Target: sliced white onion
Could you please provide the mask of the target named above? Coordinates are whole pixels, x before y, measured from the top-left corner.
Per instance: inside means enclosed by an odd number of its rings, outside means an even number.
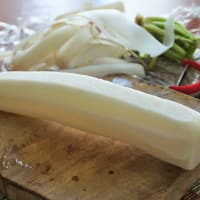
[[[95,59],[93,64],[118,64],[123,63],[121,64],[126,63],[128,62],[124,60],[123,59],[110,57],[99,57],[101,58],[97,58]]]
[[[119,57],[124,54],[125,54],[126,50],[120,46],[114,45],[116,44],[102,43],[87,43],[87,44],[80,49],[79,48],[78,54],[70,59],[69,58],[68,68],[74,68],[83,66],[88,65],[90,65],[94,63],[96,59],[100,59],[103,57],[109,56],[110,57]]]
[[[88,44],[92,37],[88,28],[89,27],[84,27],[79,31],[75,33],[73,37],[72,37],[62,45],[62,46],[58,51],[56,55],[56,62],[59,66],[63,68],[70,67],[69,63],[71,59],[79,54],[80,54],[80,49],[83,49],[83,46]]]
[[[124,5],[120,0],[119,2],[115,2],[110,4],[108,4],[101,6],[92,6],[87,8],[83,8],[86,10],[90,10],[103,9],[113,9],[118,10],[122,12],[124,12]],[[65,18],[70,15],[73,14],[75,14],[82,11],[80,10],[76,10],[76,11],[65,13],[60,15],[56,17],[56,20],[59,20]]]
[[[28,65],[29,66],[39,64],[44,61],[46,57],[47,57],[53,52],[57,50],[67,39],[71,37],[71,36],[74,32],[75,31],[73,26],[65,26],[53,31],[52,32],[52,33],[46,37],[40,37],[40,39],[35,41],[31,46],[26,47],[28,48],[24,48],[24,43],[21,50],[18,46],[18,51],[13,51],[16,53],[15,54],[12,58],[12,65],[14,69],[17,68],[23,70],[21,69],[26,69]]]
[[[172,46],[174,41],[173,26],[173,20],[169,19],[166,25],[165,43],[162,44],[143,28],[135,24],[122,13],[115,10],[93,10],[79,13],[75,15],[71,15],[61,19],[52,24],[48,30],[39,35],[39,37],[32,38],[24,44],[18,46],[13,52],[11,59],[11,66],[16,70],[27,70],[41,63],[47,63],[47,65],[56,65],[61,68],[74,68],[89,65],[93,65],[96,59],[100,59],[106,57],[118,58],[128,53],[130,49],[138,52],[141,54],[148,54],[153,57],[161,54],[167,50]]]
[[[165,24],[165,34],[163,40],[163,44],[166,45],[170,46],[171,47],[173,46],[174,42],[175,35],[173,29],[174,31],[174,19],[171,15],[167,20]]]
[[[69,69],[62,70],[63,72],[74,73],[80,74],[93,76],[98,77],[103,77],[107,75],[119,74],[134,75],[138,76],[142,78],[145,76],[145,72],[143,66],[139,64],[135,63],[122,63],[118,64],[117,63],[113,64],[107,64],[91,65],[77,68]]]
[[[116,10],[93,10],[95,11],[90,11],[79,13],[80,16],[86,17],[95,23],[99,30],[101,30],[101,36],[99,37],[105,38],[122,45],[127,48],[140,52],[140,54],[148,54],[154,57],[159,56],[171,47],[174,43],[173,22],[172,18],[169,19],[166,24],[165,44],[161,43],[157,40],[148,32],[140,26],[136,24],[122,13]]]

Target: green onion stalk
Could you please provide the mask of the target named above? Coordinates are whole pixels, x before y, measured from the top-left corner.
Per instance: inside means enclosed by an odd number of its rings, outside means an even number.
[[[163,56],[174,61],[179,63],[184,59],[194,59],[193,55],[198,46],[200,41],[200,37],[195,36],[181,24],[175,20],[174,24],[174,28],[175,40],[173,46],[167,51],[163,54]],[[144,17],[140,15],[136,15],[135,22],[139,25],[143,27],[157,39],[162,43],[165,35],[165,24],[167,20],[166,18],[162,17],[148,17],[144,18]],[[151,62],[150,60],[149,68],[152,69],[155,67],[156,62],[157,58],[152,58]]]

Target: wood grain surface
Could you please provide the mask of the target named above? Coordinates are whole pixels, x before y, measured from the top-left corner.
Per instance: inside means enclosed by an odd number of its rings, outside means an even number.
[[[33,119],[6,113],[0,113],[0,158],[1,162],[0,177],[0,190],[12,200],[39,200],[43,199],[56,200],[89,200],[93,199],[100,200],[119,200],[123,199],[128,200],[155,200],[159,199],[178,200],[194,181],[200,177],[200,167],[191,172],[188,172],[154,158],[130,145],[99,136],[96,136],[91,133],[87,133],[52,122]],[[147,85],[134,79],[129,78],[134,88],[175,100],[198,110],[200,110],[199,101],[190,97],[178,93],[165,90],[158,86]],[[113,80],[113,77],[108,77],[107,80]],[[117,78],[127,78],[124,75]]]

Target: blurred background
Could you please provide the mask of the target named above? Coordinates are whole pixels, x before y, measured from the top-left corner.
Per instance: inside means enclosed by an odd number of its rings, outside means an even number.
[[[90,0],[92,1],[84,0],[28,0],[1,0],[0,5],[0,21],[12,23],[16,23],[16,18],[22,16],[22,17],[37,16],[50,16],[52,17],[62,13],[72,11],[77,9],[81,9],[87,2],[91,3],[94,5],[101,5],[116,2],[116,0]],[[178,5],[185,6],[190,5],[193,3],[200,5],[200,0],[143,0],[123,0],[127,13],[127,15],[134,17],[138,13],[148,16],[153,15],[158,15],[168,13],[174,8],[180,6]]]

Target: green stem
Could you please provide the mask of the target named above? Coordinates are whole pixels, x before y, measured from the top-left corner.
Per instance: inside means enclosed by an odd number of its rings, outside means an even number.
[[[191,39],[189,39],[179,35],[175,35],[175,40],[179,41],[183,43],[186,43],[193,44],[193,40]]]
[[[182,57],[181,56],[176,53],[178,52],[176,52],[171,49],[169,50],[163,54],[163,55],[172,60],[176,60],[174,61],[179,62],[184,58]]]
[[[158,57],[153,57],[155,58],[152,58],[150,62],[148,67],[150,71],[151,70],[152,70],[156,67],[156,63],[158,59]]]
[[[193,39],[197,42],[200,42],[200,37],[196,37]]]
[[[190,39],[195,39],[195,36],[187,29],[181,24],[177,22],[175,22],[174,25],[174,27],[177,32],[185,37],[186,37]]]
[[[174,25],[174,30],[177,36],[178,35],[179,35],[185,38],[192,39],[194,39],[194,36],[182,25],[177,22],[175,22]],[[163,21],[152,21],[151,23],[155,25],[160,28],[164,29],[165,27],[165,22]]]
[[[164,31],[164,30],[152,24],[144,24],[144,28],[149,32],[153,34],[155,36],[164,37],[165,32]]]
[[[160,17],[147,17],[144,19],[144,23],[150,23],[156,21],[162,22],[166,22],[166,18]]]
[[[186,51],[181,47],[177,44],[175,42],[173,46],[171,49],[173,50],[178,54],[183,57],[184,56],[186,55]]]

